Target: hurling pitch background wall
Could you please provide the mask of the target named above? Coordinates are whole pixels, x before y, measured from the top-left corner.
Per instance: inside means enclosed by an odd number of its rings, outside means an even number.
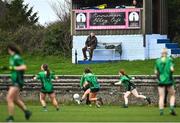
[[[80,78],[82,76],[58,76],[60,77],[60,81],[55,81],[53,82],[55,91],[57,95],[58,100],[62,103],[73,103],[73,94],[77,93],[81,95],[83,94],[83,92],[80,88],[79,84]],[[102,97],[105,104],[117,104],[119,105],[124,103],[123,95],[124,91],[124,89],[120,86],[112,86],[111,82],[117,82],[119,78],[118,76],[112,76],[114,75],[110,76],[98,76],[98,81],[100,82],[101,88],[100,93],[99,91],[98,96]],[[157,105],[158,101],[157,81],[155,76],[152,76],[142,75],[140,76],[136,76],[135,75],[136,79],[132,81],[136,84],[138,92],[147,96],[151,98],[154,105]],[[32,76],[26,76],[25,79],[25,85],[23,90],[21,93],[21,95],[25,101],[32,102],[39,101],[39,92],[41,87],[41,83],[38,81],[33,81],[31,80]],[[7,90],[11,80],[10,81],[9,76],[5,75],[0,75],[0,91],[1,89],[0,96],[0,102],[4,102],[6,101],[5,97],[6,99]],[[176,82],[176,104],[180,106],[180,76],[175,76],[174,79]],[[133,98],[135,97],[133,96],[129,96],[130,104],[134,104],[138,105],[147,104],[147,102],[142,99]]]

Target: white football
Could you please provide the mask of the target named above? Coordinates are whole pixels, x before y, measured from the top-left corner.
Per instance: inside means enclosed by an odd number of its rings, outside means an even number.
[[[80,98],[80,95],[78,94],[74,94],[73,97],[75,100]]]

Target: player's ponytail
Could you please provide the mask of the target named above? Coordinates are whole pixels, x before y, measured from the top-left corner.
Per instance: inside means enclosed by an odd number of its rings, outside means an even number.
[[[50,76],[50,72],[49,68],[47,64],[43,64],[43,68],[45,72],[46,70],[46,77],[49,77]]]

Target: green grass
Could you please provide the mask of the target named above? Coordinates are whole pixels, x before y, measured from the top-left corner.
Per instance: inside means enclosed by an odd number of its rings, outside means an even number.
[[[118,71],[118,70],[122,68],[126,70],[128,74],[139,75],[137,74],[144,75],[148,75],[153,74],[153,72],[154,64],[155,60],[135,61],[124,61],[108,63],[99,64],[81,65],[76,65],[71,63],[71,58],[66,58],[58,56],[45,56],[47,57],[41,56],[33,56],[28,55],[24,56],[25,61],[28,67],[28,69],[26,73],[31,74],[35,74],[39,72],[41,64],[45,63],[49,64],[51,69],[57,73],[55,74],[66,75],[78,75],[83,73],[83,69],[86,67],[88,67],[92,68],[95,73],[99,75],[116,75]],[[7,65],[8,63],[8,56],[0,56],[0,66],[3,65]],[[180,58],[177,58],[176,60],[175,58],[176,70],[175,74],[180,75]],[[1,70],[0,74],[4,73],[8,73],[6,72],[2,72]]]
[[[164,121],[169,122],[173,122],[180,121],[180,115],[176,116],[173,116],[169,115],[169,112],[168,107],[165,111],[165,112],[164,116],[159,116],[159,112],[157,107],[146,107],[144,106],[140,107],[136,107],[132,106],[127,109],[124,109],[119,106],[104,106],[100,108],[85,106],[80,105],[74,106],[62,106],[60,111],[58,112],[51,106],[48,107],[48,112],[44,112],[42,111],[42,107],[38,105],[31,105],[29,107],[33,113],[33,115],[31,119],[30,118],[30,122],[81,122],[121,122],[119,121],[126,122],[131,122],[129,121],[138,122],[159,122],[157,121],[162,122]],[[0,122],[3,122],[7,116],[6,104],[5,106],[1,104],[0,107]],[[23,113],[18,109],[16,109],[15,117],[15,121],[18,122],[25,121]],[[180,108],[177,108],[177,113],[180,112]]]

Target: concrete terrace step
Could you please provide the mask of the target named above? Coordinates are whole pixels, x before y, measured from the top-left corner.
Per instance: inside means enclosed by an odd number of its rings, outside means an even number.
[[[98,96],[102,97],[105,104],[123,104],[123,95],[125,91],[123,87],[121,86],[114,86],[110,83],[118,81],[119,77],[120,76],[112,75],[101,75],[97,77],[99,82],[100,82],[101,88],[98,94]],[[84,91],[80,89],[79,83],[81,75],[64,75],[62,76],[58,76],[60,77],[60,81],[53,81],[54,89],[57,95],[58,100],[63,103],[63,104],[67,102],[72,101],[72,98],[73,94],[78,93],[81,97]],[[132,75],[136,77],[136,79],[132,80],[135,84],[140,94],[143,94],[149,97],[151,97],[153,104],[157,104],[158,102],[157,93],[157,80],[155,76],[149,75]],[[38,81],[32,81],[32,75],[26,75],[25,78],[25,85],[21,93],[22,98],[27,101],[35,101],[39,100],[39,92],[41,89],[41,83]],[[5,96],[7,93],[8,87],[11,83],[11,81],[9,75],[0,75],[0,88],[1,92],[0,97],[0,103],[2,100],[5,101]],[[180,96],[180,75],[175,75],[174,78],[177,84],[176,83],[177,97],[178,97]],[[144,101],[140,100],[137,99],[132,97],[133,98],[130,98],[132,104],[144,104]],[[180,105],[180,99],[178,98],[177,98],[176,103]]]
[[[57,87],[61,87],[59,86],[66,87],[79,87],[80,77],[82,76],[78,76],[74,75],[72,76],[59,76],[60,78],[61,79],[57,81],[53,81],[53,85]],[[153,84],[151,83],[157,84],[157,80],[155,76],[139,75],[134,75],[136,79],[135,79],[131,81],[138,85],[144,85]],[[117,82],[119,80],[119,76],[109,75],[110,76],[103,75],[99,76],[98,75],[98,80],[100,83],[102,87],[109,86],[111,86],[111,82]],[[32,81],[32,76],[28,75],[28,77],[26,74],[25,79],[25,86],[30,87],[41,86],[41,83],[38,81]],[[2,88],[6,87],[10,85],[11,81],[9,77],[9,75],[0,75],[0,88]],[[175,81],[180,83],[180,76],[174,76]]]
[[[174,49],[179,48],[178,43],[166,43],[166,48],[170,49]]]
[[[69,75],[64,75],[60,76],[56,75],[60,78],[59,81],[64,82],[69,81],[67,82],[72,82],[70,81],[74,82],[78,81],[79,83],[81,76],[82,75],[71,75],[73,76]],[[103,81],[110,81],[119,80],[119,76],[115,75],[97,75],[98,80]],[[135,77],[136,79],[134,80],[141,81],[146,79],[151,80],[157,79],[156,78],[156,76],[152,75],[130,75],[131,77]],[[4,80],[7,81],[11,81],[10,78],[10,76],[8,75],[0,75],[0,81]],[[27,81],[28,83],[28,81],[32,82],[32,80],[31,80],[33,76],[31,75],[25,75],[25,81]],[[174,75],[175,80],[176,79],[180,79],[180,75]]]
[[[81,77],[81,75],[56,75],[61,79],[59,80],[64,79],[80,79]],[[157,77],[154,75],[130,75],[131,77],[135,77],[137,79],[154,79]],[[119,79],[119,76],[117,75],[97,75],[98,79]],[[7,74],[3,75],[1,73],[0,78],[1,79],[10,79],[10,75]],[[24,79],[25,77],[25,79],[29,79],[29,80],[33,78],[33,75],[25,75]],[[173,77],[177,78],[180,78],[180,75],[176,75]]]
[[[79,86],[80,85],[79,82],[73,82],[75,83],[67,82],[53,82],[53,85],[56,86],[62,86],[60,85],[65,86]],[[144,83],[148,84],[151,83],[149,84],[153,83],[157,83],[157,81],[152,81],[154,80],[151,81],[147,80],[145,81],[131,81],[134,82],[136,84],[143,84],[141,83],[145,84]],[[33,82],[31,83],[25,82],[25,86],[33,86],[31,87],[35,86],[39,86],[42,84],[39,82]],[[101,82],[99,81],[102,86],[107,86],[111,85],[111,82],[105,81],[107,82]],[[7,82],[2,82],[1,81],[0,86],[7,86],[11,84],[11,81]],[[116,82],[115,80],[114,82]]]
[[[171,43],[170,39],[159,39],[158,38],[157,43]]]
[[[171,54],[174,54],[172,55],[176,54],[180,54],[180,48],[176,48],[178,49],[171,49]]]
[[[107,63],[107,62],[112,62],[112,61],[109,60],[92,60],[92,61],[88,61],[88,60],[87,61],[80,60],[78,61],[78,64],[99,64],[99,63]],[[113,62],[114,62],[114,61]]]
[[[70,81],[66,80],[68,81],[53,81],[53,84],[56,85],[79,85],[80,81],[81,80]],[[136,80],[132,80],[132,82],[137,83],[153,83],[158,81],[155,79],[134,79]],[[99,81],[102,85],[111,84],[112,82],[116,82],[119,80],[117,79],[111,80],[113,79],[107,80],[109,79],[105,80],[98,79],[98,83]],[[35,81],[25,80],[25,84],[28,85],[40,85],[42,84],[38,81]],[[12,80],[4,81],[6,80],[1,80],[0,78],[0,85],[4,85],[12,82],[10,81]],[[178,78],[174,78],[176,82],[180,82],[180,79]]]

